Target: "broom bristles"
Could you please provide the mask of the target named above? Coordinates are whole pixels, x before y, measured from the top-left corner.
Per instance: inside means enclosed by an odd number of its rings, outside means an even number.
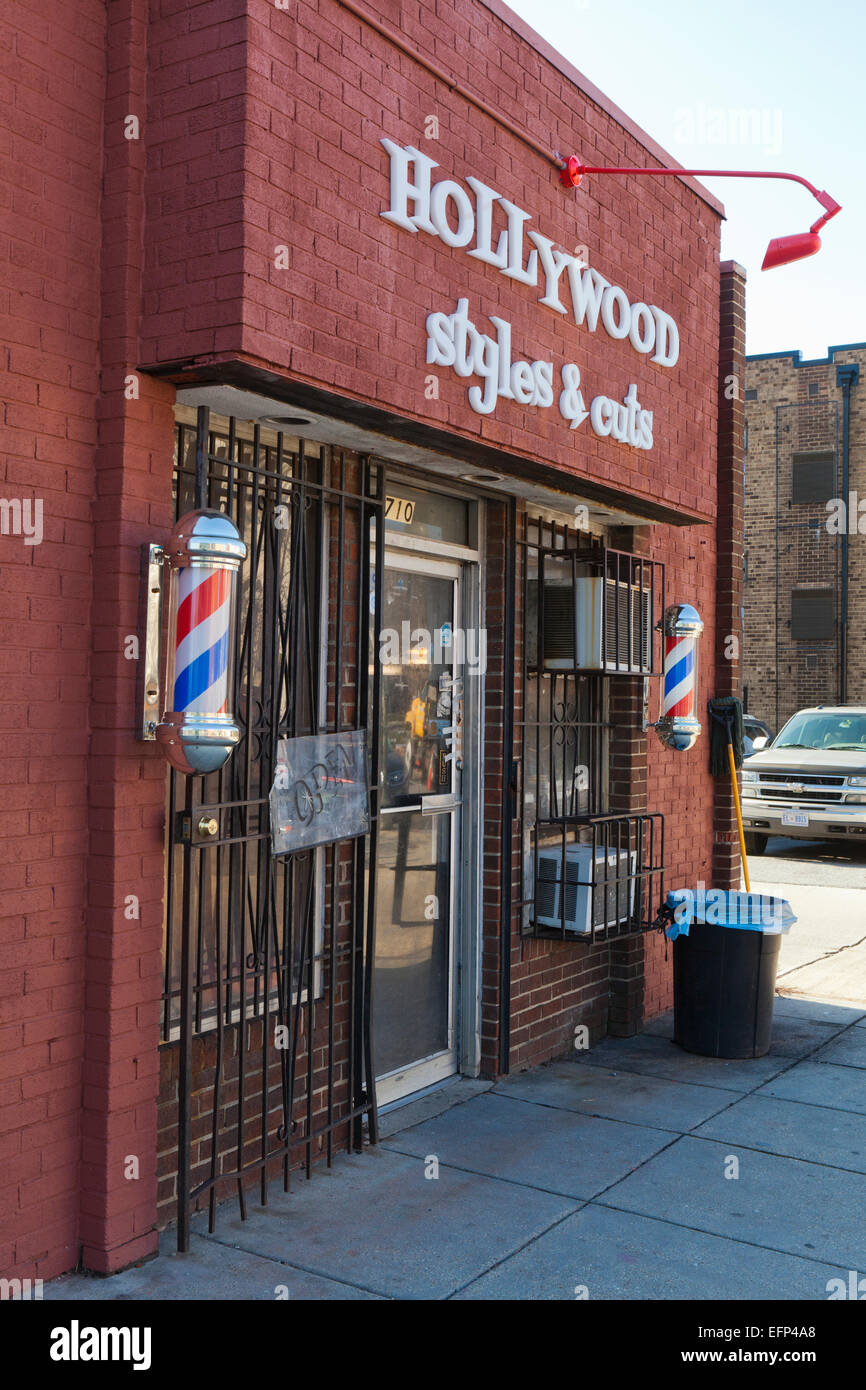
[[[736,769],[742,768],[744,748],[744,729],[742,703],[738,697],[721,697],[709,701],[709,708],[711,716],[710,741],[710,769],[713,776],[718,778],[729,775],[727,730],[730,725]]]

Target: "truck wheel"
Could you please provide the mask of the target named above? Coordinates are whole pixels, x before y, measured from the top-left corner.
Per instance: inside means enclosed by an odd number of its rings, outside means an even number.
[[[747,854],[759,856],[763,854],[766,848],[768,836],[764,834],[745,832],[744,836]]]

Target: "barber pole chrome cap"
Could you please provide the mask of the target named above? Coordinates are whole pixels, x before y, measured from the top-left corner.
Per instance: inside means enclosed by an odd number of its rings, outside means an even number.
[[[199,510],[186,514],[178,521],[165,548],[165,563],[170,566],[172,579],[167,674],[171,703],[155,732],[171,764],[181,773],[202,775],[220,769],[241,736],[228,707],[233,665],[233,616],[238,570],[248,551],[232,521],[218,510]]]
[[[664,643],[664,664],[662,713],[655,727],[660,740],[667,746],[677,751],[685,751],[692,747],[701,733],[701,725],[696,716],[697,670],[697,641],[703,630],[703,623],[696,609],[688,604],[670,606],[665,613],[663,625]]]

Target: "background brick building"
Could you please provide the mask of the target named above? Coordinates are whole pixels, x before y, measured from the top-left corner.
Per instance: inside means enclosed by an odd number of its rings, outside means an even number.
[[[866,343],[831,347],[826,358],[804,361],[798,351],[746,357],[745,552],[743,679],[748,711],[767,721],[775,733],[796,710],[819,703],[863,703],[866,698],[866,509],[866,419],[862,380],[866,362]]]
[[[518,540],[542,519],[564,529],[584,507],[596,542],[666,564],[668,602],[695,603],[704,621],[698,702],[740,689],[739,664],[724,651],[741,609],[742,405],[719,388],[743,370],[743,271],[719,260],[720,203],[691,178],[594,180],[578,192],[561,188],[552,152],[576,149],[593,163],[671,164],[670,156],[498,0],[378,5],[299,0],[287,9],[259,0],[55,0],[37,9],[18,0],[4,14],[3,285],[4,498],[43,505],[41,543],[3,526],[0,976],[0,1179],[4,1196],[0,1270],[47,1278],[78,1265],[106,1274],[152,1254],[179,1187],[215,1172],[204,1201],[361,1140],[364,1050],[363,893],[350,905],[346,885],[363,883],[365,848],[329,850],[325,884],[334,906],[305,995],[290,959],[287,1011],[297,1023],[289,1090],[274,1084],[259,1014],[229,1011],[225,1035],[197,1026],[177,1038],[171,932],[183,932],[192,956],[219,915],[196,875],[205,852],[181,817],[216,796],[223,830],[210,851],[217,894],[229,891],[239,973],[267,969],[275,872],[263,833],[237,830],[237,801],[213,786],[169,781],[160,747],[140,740],[139,675],[128,638],[141,632],[141,547],[166,540],[176,514],[198,496],[239,512],[237,473],[245,471],[243,524],[265,567],[278,552],[274,513],[284,496],[344,498],[321,535],[344,543],[346,567],[320,576],[331,606],[320,631],[328,720],[361,718],[369,520],[382,517],[385,487],[424,487],[478,515],[475,596],[490,637],[490,665],[472,733],[484,753],[465,819],[478,834],[476,906],[463,912],[473,941],[478,1035],[454,1066],[488,1076],[563,1054],[582,1022],[593,1034],[632,1032],[672,999],[664,940],[639,929],[593,943],[527,932],[517,825],[522,783],[512,725],[526,715]],[[635,303],[663,306],[680,327],[676,370],[652,362],[614,332],[591,332],[539,302],[539,289],[439,238],[390,224],[387,139],[432,150],[438,180],[479,177],[521,208],[564,257],[578,248]],[[609,805],[622,815],[664,814],[667,886],[739,882],[730,795],[709,777],[706,737],[686,755],[662,748],[643,728],[643,678],[619,676],[610,701]],[[508,399],[487,415],[469,408],[465,381],[439,370],[429,391],[424,328],[431,310],[451,311],[467,295],[476,322],[507,318],[517,356],[581,364],[585,387],[621,402],[631,383],[654,416],[655,447],[642,450]],[[272,581],[272,630],[285,649],[283,590]],[[249,687],[243,717],[247,749],[259,735]],[[229,765],[258,775],[267,792],[265,753]],[[194,890],[179,911],[188,866]],[[259,591],[247,581],[247,613]]]

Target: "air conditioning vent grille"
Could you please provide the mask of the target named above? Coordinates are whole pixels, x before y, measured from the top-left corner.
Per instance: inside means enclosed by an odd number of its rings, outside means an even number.
[[[547,585],[544,590],[544,645],[545,657],[560,657],[573,663],[574,659],[575,633],[575,615],[574,592],[571,585]]]
[[[594,931],[617,926],[630,921],[634,911],[636,855],[634,851],[596,849],[594,874],[592,870],[592,846],[580,844],[567,846],[565,852],[565,882],[564,905],[562,890],[562,851],[539,851],[536,887],[536,925],[562,929],[571,934],[589,935]]]
[[[651,593],[649,589],[608,579],[606,583],[605,666],[609,669],[645,672],[652,670],[652,628]]]

